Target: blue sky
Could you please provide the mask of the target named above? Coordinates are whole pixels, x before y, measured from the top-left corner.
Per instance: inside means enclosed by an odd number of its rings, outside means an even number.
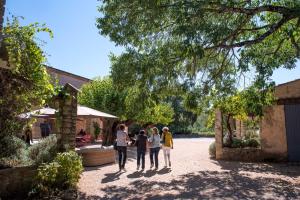
[[[101,14],[97,11],[97,7],[101,2],[94,0],[6,0],[6,16],[11,15],[25,17],[21,24],[27,24],[35,22],[46,23],[49,28],[54,32],[54,39],[49,39],[48,35],[42,34],[38,37],[47,42],[43,49],[49,54],[47,64],[59,69],[63,70],[89,78],[97,76],[105,76],[109,74],[110,68],[109,54],[112,53],[119,55],[123,49],[115,46],[113,42],[99,34],[95,25],[96,19]],[[274,72],[273,78],[277,84],[300,78],[300,65],[299,62],[297,68],[292,70],[279,69]]]

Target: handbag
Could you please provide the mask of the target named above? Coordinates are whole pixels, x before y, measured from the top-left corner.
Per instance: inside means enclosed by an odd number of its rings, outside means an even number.
[[[148,141],[149,146],[152,146],[154,142],[154,134],[152,134],[152,139],[150,143],[150,141],[151,136]]]

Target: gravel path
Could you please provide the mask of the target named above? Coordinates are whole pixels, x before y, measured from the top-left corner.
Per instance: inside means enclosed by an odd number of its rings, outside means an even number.
[[[129,148],[128,152],[129,156],[126,167],[126,172],[118,172],[118,165],[116,164],[85,169],[79,183],[79,188],[81,199],[300,199],[300,166],[294,166],[287,164],[242,163],[238,162],[215,161],[209,158],[208,147],[213,140],[208,138],[199,138],[195,139],[174,139],[174,148],[171,152],[172,168],[163,168],[163,155],[161,150],[159,157],[160,162],[159,171],[149,170],[149,154],[146,155],[146,170],[142,172],[136,170],[135,148]]]

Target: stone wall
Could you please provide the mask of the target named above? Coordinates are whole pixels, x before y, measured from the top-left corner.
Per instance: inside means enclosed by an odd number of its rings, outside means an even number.
[[[257,162],[265,160],[261,149],[259,148],[222,148],[222,152],[220,157],[219,155],[219,159],[222,160],[236,161],[253,162]]]
[[[12,168],[4,169],[0,170],[0,178],[1,182],[0,187],[0,198],[7,199],[23,199],[23,197],[26,197],[28,193],[31,189],[32,188],[32,184],[37,173],[37,171],[35,167],[18,167],[16,168]]]
[[[279,161],[285,161],[287,158],[287,145],[285,127],[285,123],[284,106],[279,106],[275,106],[269,107],[264,110],[264,115],[263,119],[261,123],[261,131],[260,135],[261,139],[261,148],[224,148],[222,139],[223,137],[222,118],[222,114],[218,109],[216,112],[215,128],[216,150],[216,159],[225,160],[248,161],[262,161],[266,160]],[[240,129],[244,129],[244,127],[240,127]],[[241,133],[240,137],[243,135]],[[241,130],[238,131],[242,132]]]
[[[269,107],[265,108],[264,112],[264,116],[261,122],[261,134],[260,132],[261,140],[261,146],[262,150],[266,156],[270,159],[285,160],[287,157],[287,141],[286,136],[285,119],[284,106],[282,105],[276,105]]]

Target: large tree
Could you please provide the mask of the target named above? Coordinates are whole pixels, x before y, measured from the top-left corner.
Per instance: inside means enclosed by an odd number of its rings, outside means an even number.
[[[99,11],[104,15],[96,20],[100,33],[107,36],[118,45],[126,46],[126,51],[118,57],[113,57],[112,68],[112,76],[114,81],[121,86],[137,85],[148,92],[157,94],[170,93],[169,89],[178,88],[188,94],[188,102],[197,107],[198,104],[207,105],[208,97],[218,98],[223,96],[234,94],[236,89],[247,74],[254,74],[255,86],[262,90],[269,86],[270,78],[274,70],[280,67],[293,68],[300,55],[300,1],[292,0],[183,0],[133,1],[103,0],[103,4],[99,7]]]
[[[79,103],[93,108],[101,111],[110,113],[115,115],[119,117],[121,121],[136,122],[141,124],[156,123],[168,124],[173,120],[173,116],[174,112],[171,106],[167,103],[157,103],[146,94],[142,94],[142,90],[136,87],[128,88],[120,90],[114,85],[111,78],[105,77],[104,79],[97,78],[90,83],[86,84],[82,87],[81,92],[79,95]]]

